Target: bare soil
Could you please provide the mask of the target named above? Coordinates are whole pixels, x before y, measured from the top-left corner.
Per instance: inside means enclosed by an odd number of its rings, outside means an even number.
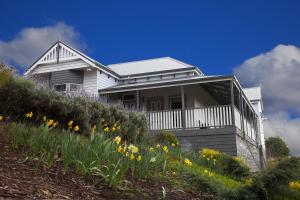
[[[13,149],[9,140],[8,133],[2,129],[0,132],[0,199],[67,199],[140,199],[146,200],[149,199],[162,199],[162,185],[166,188],[168,199],[180,200],[183,199],[193,199],[197,200],[208,199],[214,199],[212,195],[195,193],[191,192],[176,190],[171,188],[165,183],[157,183],[152,181],[134,180],[130,180],[132,188],[124,191],[109,188],[104,182],[96,185],[91,184],[87,179],[72,171],[64,172],[61,161],[57,161],[52,167],[48,167],[45,163],[36,159],[28,159],[26,152],[21,149]]]

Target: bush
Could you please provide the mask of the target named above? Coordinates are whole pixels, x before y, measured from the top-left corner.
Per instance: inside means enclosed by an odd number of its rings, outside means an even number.
[[[91,132],[91,127],[95,125],[99,131],[103,131],[106,127],[111,132],[119,132],[123,138],[132,142],[140,139],[147,130],[147,120],[144,113],[132,112],[128,112],[114,106],[102,104],[96,101],[93,101],[83,97],[69,97],[61,95],[54,91],[41,88],[35,88],[33,82],[19,77],[13,77],[6,80],[0,88],[0,106],[1,114],[8,116],[14,121],[25,121],[25,113],[32,112],[33,115],[29,122],[36,124],[40,124],[43,120],[44,115],[48,119],[52,119],[59,122],[59,128],[68,129],[68,122],[72,119],[74,126],[78,125],[80,133],[87,135]],[[0,78],[5,72],[0,72]]]
[[[172,132],[164,130],[161,130],[158,134],[154,136],[154,140],[156,143],[167,144],[172,144],[172,143],[176,145],[180,144],[179,143],[178,139],[176,137]]]
[[[295,180],[299,180],[300,178],[300,159],[298,158],[293,157],[289,158],[285,158],[281,160],[274,166],[270,167],[266,172],[262,174],[261,180],[264,186],[268,192],[270,199],[275,199],[288,198],[287,194],[291,194],[291,192],[289,188],[288,187],[290,182]]]
[[[230,156],[226,154],[222,153],[217,155],[217,159],[218,167],[220,168],[221,172],[227,175],[236,179],[241,179],[249,176],[250,174],[250,168],[239,158]]]

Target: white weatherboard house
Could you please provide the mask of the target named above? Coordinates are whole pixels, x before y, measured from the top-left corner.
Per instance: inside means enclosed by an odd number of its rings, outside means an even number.
[[[168,130],[174,133],[180,140],[183,148],[196,150],[206,147],[220,150],[234,156],[243,157],[254,170],[260,169],[264,164],[264,139],[262,119],[263,106],[260,88],[243,88],[235,76],[206,76],[199,68],[169,57],[106,65],[100,63],[62,42],[58,41],[51,47],[35,62],[25,71],[25,76],[33,76],[38,82],[46,87],[62,92],[74,92],[83,91],[92,95],[103,96],[110,102],[118,102],[127,107],[144,111],[148,119],[149,130],[154,133],[163,130]]]

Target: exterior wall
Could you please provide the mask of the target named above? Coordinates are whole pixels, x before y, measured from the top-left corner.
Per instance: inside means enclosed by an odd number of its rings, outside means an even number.
[[[82,71],[76,70],[64,70],[62,71],[56,71],[51,73],[50,79],[50,83],[51,87],[56,84],[69,83],[83,84],[83,80],[84,72]]]
[[[257,171],[261,170],[261,159],[259,151],[259,148],[258,148],[254,145],[241,137],[240,135],[236,135],[237,149],[237,156],[241,157],[247,164],[251,169],[253,171]]]
[[[32,79],[38,87],[41,86],[41,87],[50,88],[50,73],[44,73],[42,74],[36,74],[32,76]]]
[[[113,86],[117,84],[118,83],[115,78],[112,77],[102,72],[100,73],[99,69],[98,71],[97,69],[97,81],[98,87],[96,88],[101,89]]]
[[[226,128],[205,129],[175,130],[172,131],[179,140],[181,145],[182,149],[186,151],[199,151],[200,149],[207,148],[215,149],[233,156],[237,156],[236,133],[236,128],[234,127],[228,127]],[[153,131],[152,133],[156,134],[160,132],[158,131]]]
[[[98,95],[98,90],[97,77],[97,73],[98,73],[96,69],[93,69],[89,71],[85,70],[84,72],[83,85],[83,90],[89,94],[92,95]]]
[[[217,105],[218,103],[199,85],[190,85],[184,87],[186,103],[186,108],[192,108],[210,105]],[[141,91],[141,96],[144,97],[145,101],[141,103],[142,106],[145,110],[147,107],[147,98],[152,97],[162,97],[163,99],[163,108],[161,109],[168,109],[170,108],[169,103],[169,96],[180,95],[181,95],[181,91],[180,87],[171,87],[169,88],[165,88],[146,90]]]
[[[38,66],[31,72],[32,74],[41,73],[51,72],[58,71],[73,69],[85,68],[90,67],[87,63],[81,60],[72,60],[74,61],[70,61],[62,62],[58,63],[58,64],[55,62],[51,64],[42,64]]]

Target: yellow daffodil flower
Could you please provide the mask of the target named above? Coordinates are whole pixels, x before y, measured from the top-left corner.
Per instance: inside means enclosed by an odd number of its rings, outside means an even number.
[[[137,153],[139,149],[137,149],[139,148],[135,146],[131,144],[131,146],[130,144],[128,148],[129,150],[130,151],[132,152],[130,153]]]
[[[192,166],[192,163],[187,157],[184,161],[184,163],[188,166]]]
[[[114,138],[114,141],[117,143],[115,144],[119,144],[121,142],[121,138],[122,137],[118,136]]]
[[[151,146],[149,149],[150,152],[153,152],[154,150],[153,146],[152,148]]]
[[[53,119],[49,119],[47,123],[48,127],[49,126],[53,125],[54,121]]]
[[[0,121],[2,121],[4,117],[1,115],[0,116]]]
[[[26,113],[25,117],[26,115],[26,118],[32,118],[33,114],[33,112],[28,112],[30,113]]]
[[[156,161],[156,157],[153,157],[150,159],[150,163],[152,163]]]
[[[169,152],[167,151],[169,151],[167,146],[164,146],[163,149],[164,152],[167,153]]]
[[[107,127],[105,127],[104,130],[104,132],[108,133],[109,132],[109,128]]]
[[[130,159],[132,160],[136,159],[135,158],[134,154],[131,154]]]
[[[158,144],[157,143],[156,148],[160,148],[160,144]]]
[[[122,146],[118,146],[117,150],[120,154],[123,150]]]
[[[74,128],[75,133],[76,132],[80,130],[79,126],[77,124]]]
[[[117,129],[114,127],[112,127],[111,130],[113,132]]]
[[[172,147],[176,147],[176,144],[172,143],[171,145]]]
[[[142,158],[140,154],[137,158],[137,161],[140,161]]]
[[[73,122],[71,119],[68,123],[68,125],[71,129],[72,128]]]

